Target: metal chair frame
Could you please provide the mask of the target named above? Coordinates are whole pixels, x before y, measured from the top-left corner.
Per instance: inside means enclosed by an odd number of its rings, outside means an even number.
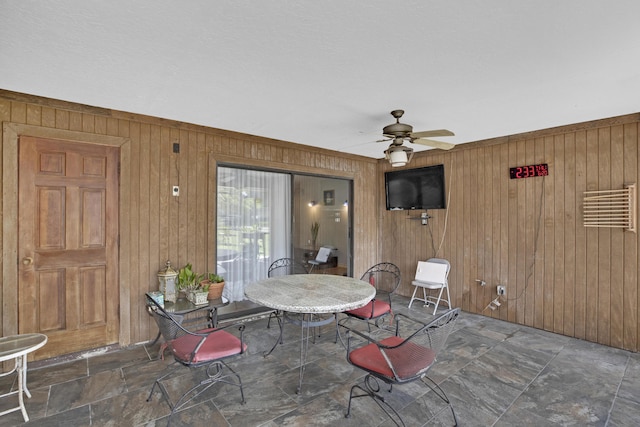
[[[201,394],[215,384],[219,382],[239,387],[241,396],[241,404],[245,403],[242,381],[240,376],[223,360],[244,353],[247,347],[243,338],[245,324],[230,324],[223,327],[205,329],[192,332],[182,326],[182,316],[169,314],[148,294],[146,294],[147,310],[154,319],[171,350],[175,361],[169,367],[168,372],[155,380],[148,397],[147,401],[150,401],[157,385],[171,410],[167,424],[169,426],[174,413],[184,407],[187,403]],[[176,367],[183,366],[194,368],[206,365],[205,378],[185,392],[173,403],[167,389],[162,381],[169,376],[174,373]],[[200,352],[207,352],[213,350],[222,351],[221,355],[201,358]],[[239,333],[239,338],[225,330],[237,326]],[[218,343],[224,344],[224,349],[219,349],[214,345]],[[230,373],[224,372],[225,367]],[[211,344],[214,337],[216,341]]]
[[[297,274],[308,274],[308,270],[304,264],[291,258],[285,258],[280,258],[276,260],[269,266],[267,274],[268,278],[286,275]],[[282,311],[277,310],[270,313],[268,321],[267,328],[270,328],[270,322],[274,316],[277,320],[281,329],[282,327]],[[280,342],[282,344],[281,339]]]
[[[316,320],[312,321],[305,319],[305,316],[297,313],[285,313],[279,310],[276,310],[270,313],[267,325],[267,328],[270,328],[271,319],[275,317],[280,328],[280,334],[278,339],[272,348],[264,353],[265,357],[271,354],[278,344],[283,344],[283,332],[285,316],[289,322],[301,325],[306,324],[315,329],[321,325],[334,320],[333,314],[330,320],[322,316],[317,316]],[[311,270],[307,270],[307,268],[303,263],[290,258],[281,258],[276,260],[269,266],[268,273],[268,277],[275,277],[283,275],[300,274],[309,274]],[[313,338],[313,343],[315,343],[315,338],[316,334],[314,331]],[[279,272],[276,274],[273,272]]]
[[[350,417],[352,399],[362,397],[370,397],[390,418],[398,426],[406,426],[399,412],[382,395],[379,381],[389,385],[387,392],[391,393],[395,384],[399,385],[419,380],[432,390],[447,405],[435,414],[450,408],[456,426],[457,420],[452,404],[442,388],[426,375],[435,364],[437,355],[443,347],[461,311],[458,307],[444,313],[427,323],[399,314],[395,315],[395,335],[376,341],[370,336],[355,330],[347,329],[347,361],[354,366],[364,370],[367,374],[362,381],[351,388],[346,418]],[[351,344],[354,334],[368,343],[352,350]],[[405,338],[401,338],[401,331],[414,331]],[[406,321],[410,326],[400,327]]]
[[[346,322],[350,319],[353,318],[367,322],[367,326],[369,333],[371,330],[371,320],[376,327],[381,327],[379,323],[382,318],[393,315],[391,303],[391,298],[401,283],[401,274],[400,270],[395,264],[388,262],[382,262],[371,267],[362,275],[360,280],[366,281],[376,288],[376,296],[365,306],[359,309],[343,312],[347,317],[337,322],[336,331],[336,342],[338,338],[342,339],[339,334],[339,326],[344,327]],[[391,283],[390,288],[384,286]],[[384,278],[387,280],[378,280]]]
[[[308,274],[308,270],[304,264],[291,258],[279,258],[271,263],[268,269],[267,277],[273,277],[285,275],[298,274]],[[286,271],[283,273],[282,271]]]

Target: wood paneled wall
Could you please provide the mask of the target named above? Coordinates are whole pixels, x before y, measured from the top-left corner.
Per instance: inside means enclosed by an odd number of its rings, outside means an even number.
[[[127,148],[123,151],[121,241],[121,330],[120,345],[148,340],[156,330],[143,308],[142,294],[157,287],[156,272],[168,258],[176,265],[189,261],[203,271],[215,266],[215,168],[218,162],[311,173],[354,179],[354,276],[358,276],[369,266],[382,260],[398,263],[404,275],[400,293],[410,296],[416,261],[437,255],[451,260],[452,269],[449,281],[454,305],[469,311],[637,352],[639,346],[638,235],[614,229],[584,229],[581,221],[582,191],[623,187],[624,183],[639,182],[639,114],[552,129],[462,145],[448,152],[435,151],[416,154],[410,168],[445,163],[449,210],[432,211],[429,227],[407,218],[420,214],[384,211],[384,171],[390,169],[388,163],[248,135],[0,90],[0,122],[30,126],[55,136],[68,132],[94,142],[99,135],[127,139]],[[17,233],[15,217],[8,216],[4,198],[14,191],[4,178],[17,173],[15,164],[3,154],[3,175],[2,287],[17,280],[16,254],[9,233]],[[549,177],[509,180],[508,167],[548,162],[550,169]],[[2,332],[6,334],[17,331],[16,301],[2,300]],[[507,286],[507,296],[499,310],[492,311],[485,308],[496,295],[496,284]],[[180,185],[180,198],[171,197],[171,185]],[[173,143],[180,143],[180,154],[172,154]],[[488,284],[481,288],[474,280],[483,279]]]
[[[582,221],[582,197],[585,190],[622,189],[624,184],[638,183],[640,166],[638,153],[640,114],[619,117],[462,145],[448,152],[437,151],[421,153],[414,157],[411,167],[445,163],[449,210],[433,210],[429,227],[406,218],[420,213],[383,212],[381,216],[380,244],[382,259],[398,263],[403,273],[402,295],[410,295],[416,262],[436,255],[450,260],[452,266],[449,281],[453,304],[464,310],[632,351],[639,350],[639,249],[637,233],[608,228],[584,228]],[[515,180],[509,179],[509,167],[549,163],[550,176]],[[497,284],[505,285],[507,292],[499,309],[494,311],[485,307],[495,298]],[[378,176],[380,192],[379,201],[380,212],[384,209],[383,173]],[[385,162],[380,162],[382,171],[391,169]],[[475,279],[486,280],[487,286],[481,287]]]
[[[215,267],[215,210],[216,194],[215,169],[218,162],[289,171],[296,171],[352,179],[354,183],[353,213],[354,217],[354,274],[360,274],[378,259],[377,247],[370,242],[377,240],[378,214],[370,208],[377,205],[378,192],[375,187],[378,165],[375,160],[268,139],[134,114],[87,106],[0,90],[0,122],[37,129],[39,134],[64,138],[66,134],[76,140],[95,141],[95,135],[117,136],[127,141],[127,149],[122,156],[121,186],[127,190],[121,192],[120,283],[112,285],[120,287],[121,327],[120,344],[126,345],[147,340],[155,334],[155,329],[144,309],[143,293],[157,289],[157,272],[169,258],[175,267],[191,261],[198,271],[212,271]],[[3,219],[2,295],[16,295],[4,291],[9,284],[17,282],[15,238],[8,238],[17,232],[16,206],[8,207],[3,193],[2,207]],[[2,309],[2,330],[4,334],[17,333],[17,301],[3,300],[0,305]],[[15,195],[13,176],[17,176],[17,157],[11,154],[2,159],[3,171],[3,191],[10,195]],[[180,198],[171,196],[171,185],[180,185]],[[13,153],[9,143],[3,139],[3,152]],[[180,143],[180,154],[173,154],[173,143]]]

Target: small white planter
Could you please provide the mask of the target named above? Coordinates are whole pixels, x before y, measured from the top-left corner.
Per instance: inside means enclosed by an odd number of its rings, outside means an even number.
[[[208,292],[200,291],[196,291],[198,292],[193,292],[193,298],[195,298],[191,301],[196,305],[201,305],[208,304]]]

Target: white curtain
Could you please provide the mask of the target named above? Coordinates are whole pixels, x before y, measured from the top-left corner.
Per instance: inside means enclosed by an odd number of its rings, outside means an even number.
[[[267,277],[267,270],[271,262],[276,259],[290,256],[291,246],[291,178],[289,174],[278,173],[226,167],[218,167],[217,210],[217,270],[225,279],[224,296],[231,301],[240,301],[244,299],[244,285]]]

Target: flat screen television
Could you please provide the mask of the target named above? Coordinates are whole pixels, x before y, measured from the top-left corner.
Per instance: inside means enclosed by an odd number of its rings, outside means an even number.
[[[386,210],[410,210],[445,209],[446,205],[444,171],[444,164],[418,168],[385,172],[386,206]]]

